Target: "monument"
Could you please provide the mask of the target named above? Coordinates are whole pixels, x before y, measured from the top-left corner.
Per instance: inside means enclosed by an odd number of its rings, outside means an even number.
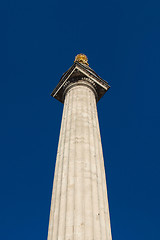
[[[59,140],[55,170],[49,222],[48,235],[48,240],[112,240],[111,231],[107,192],[104,164],[101,140],[97,111],[97,103],[109,88],[108,83],[101,78],[89,67],[86,55],[82,54],[78,54],[75,59],[74,64],[64,73],[56,87],[50,95],[64,104]]]

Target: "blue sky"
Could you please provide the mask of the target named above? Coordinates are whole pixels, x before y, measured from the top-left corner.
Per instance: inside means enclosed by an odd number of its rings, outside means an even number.
[[[17,0],[8,2],[7,50],[7,66],[4,70],[4,84],[7,89],[7,94],[2,92],[1,97],[2,116],[7,116],[1,119],[1,137],[2,143],[0,184],[1,190],[0,239],[28,240],[33,239],[43,240],[47,238],[50,204],[54,169],[63,105],[49,95],[58,82],[61,76],[73,63],[75,55],[82,52],[88,56],[90,66],[105,80],[110,84],[111,88],[97,105],[98,109],[107,178],[113,240],[149,240],[160,239],[159,223],[160,209],[160,176],[160,100],[159,96],[160,82],[160,1],[148,0],[144,1],[140,0],[129,1],[125,0],[99,1],[66,1]]]

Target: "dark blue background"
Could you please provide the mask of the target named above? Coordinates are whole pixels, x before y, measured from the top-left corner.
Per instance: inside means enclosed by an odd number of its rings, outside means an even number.
[[[7,43],[8,47],[7,66],[3,79],[8,92],[1,94],[2,119],[1,130],[2,141],[1,160],[2,164],[0,178],[1,186],[0,239],[30,240],[34,239],[43,240],[47,238],[50,204],[54,169],[63,105],[49,96],[58,82],[61,76],[73,63],[75,55],[82,52],[88,56],[90,66],[105,80],[112,86],[98,104],[98,108],[107,178],[113,240],[151,240],[160,239],[160,190],[160,105],[159,91],[160,87],[160,1],[140,0],[84,1],[16,0],[8,2],[8,14]]]

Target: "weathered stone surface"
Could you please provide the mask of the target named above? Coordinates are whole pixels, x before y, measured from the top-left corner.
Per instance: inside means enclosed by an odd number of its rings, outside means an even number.
[[[86,84],[74,84],[66,90],[62,120],[59,141],[54,179],[50,215],[48,234],[48,240],[112,240],[111,233],[109,212],[105,173],[103,156],[100,133],[97,112],[95,92],[91,83],[90,86]]]

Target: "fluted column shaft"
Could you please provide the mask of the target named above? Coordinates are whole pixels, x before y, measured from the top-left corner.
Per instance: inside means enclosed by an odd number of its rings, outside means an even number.
[[[106,184],[103,155],[99,127],[97,112],[95,93],[93,90],[93,86],[75,84],[66,91],[59,141],[56,164],[52,195],[50,215],[48,234],[48,240],[112,240],[111,235],[110,222]]]

